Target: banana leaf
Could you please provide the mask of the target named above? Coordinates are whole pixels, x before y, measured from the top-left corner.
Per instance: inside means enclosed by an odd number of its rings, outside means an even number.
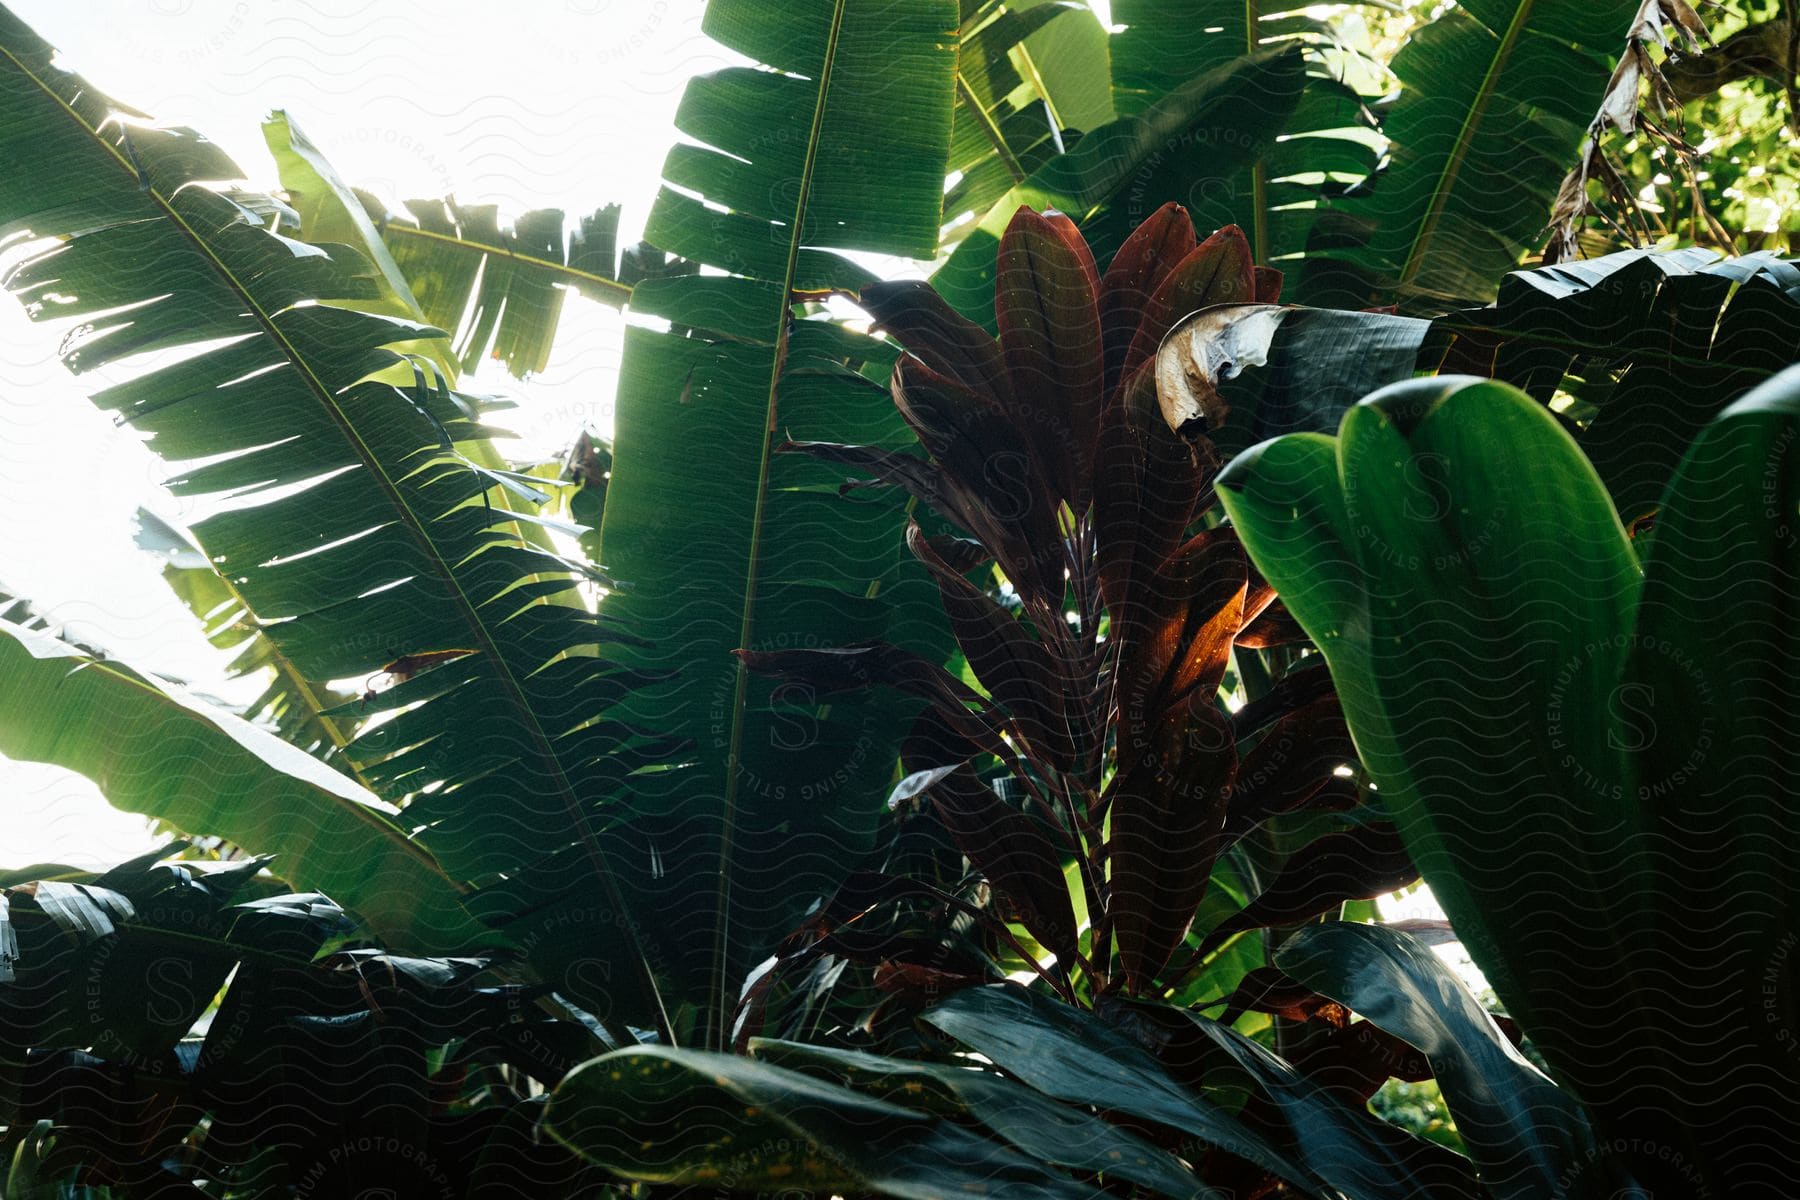
[[[1116,116],[1107,84],[1109,37],[1091,7],[1068,0],[1040,0],[1021,4],[986,1],[964,16],[958,62],[957,100],[944,209],[944,241],[955,242],[1006,192],[1083,133],[1111,122]]]
[[[1405,310],[1429,313],[1488,299],[1500,274],[1515,266],[1543,232],[1556,194],[1606,88],[1616,58],[1640,6],[1639,0],[1592,0],[1576,4],[1538,4],[1533,0],[1476,0],[1447,7],[1416,29],[1389,64],[1399,86],[1380,114],[1381,133],[1392,143],[1388,158],[1368,194],[1344,200],[1340,210],[1361,229],[1361,242],[1332,252],[1373,272],[1380,295],[1396,299]]]
[[[397,824],[391,809],[351,780],[273,735],[171,683],[35,630],[0,621],[0,673],[8,682],[0,692],[0,749],[10,758],[58,763],[93,780],[114,807],[226,838],[272,856],[276,872],[332,894],[397,946],[469,946],[494,939],[463,910],[460,886]]]
[[[1421,372],[1482,375],[1510,382],[1544,404],[1577,439],[1628,525],[1653,512],[1689,443],[1707,421],[1800,354],[1800,265],[1768,252],[1723,259],[1708,249],[1693,247],[1670,251],[1628,250],[1598,258],[1509,273],[1492,305],[1450,312],[1429,321],[1385,312],[1351,312],[1299,307],[1279,310],[1271,336],[1255,348],[1264,362],[1244,360],[1240,375],[1221,384],[1232,411],[1221,442],[1238,449],[1281,433],[1331,430],[1362,394]]]
[[[123,362],[140,370],[93,394],[96,403],[133,425],[179,473],[172,488],[216,502],[193,535],[279,653],[320,694],[339,680],[385,678],[380,722],[368,721],[342,753],[387,800],[413,800],[405,819],[421,845],[457,881],[521,869],[563,846],[579,846],[592,864],[593,893],[610,913],[625,911],[621,888],[596,831],[596,811],[629,773],[614,756],[640,739],[598,719],[629,682],[592,653],[600,635],[591,612],[553,601],[590,574],[526,541],[516,530],[531,518],[489,498],[517,482],[477,460],[491,455],[475,404],[400,351],[443,336],[439,329],[372,310],[384,302],[379,272],[361,252],[342,244],[310,245],[277,232],[295,216],[280,200],[242,188],[238,167],[193,130],[160,128],[52,63],[53,50],[9,12],[0,11],[0,144],[14,161],[31,165],[0,180],[0,234],[22,248],[2,280],[37,321],[82,319],[60,349],[76,374]],[[309,811],[270,806],[253,817],[288,841],[320,836]],[[620,956],[645,993],[651,972],[625,923]],[[293,883],[319,886],[295,861]]]
[[[1141,112],[1122,117],[1084,135],[1066,153],[1051,159],[999,198],[932,276],[933,286],[961,313],[994,330],[993,300],[1000,238],[1019,206],[1059,210],[1081,224],[1098,261],[1107,261],[1134,229],[1174,195],[1186,202],[1230,187],[1286,130],[1309,87],[1307,59],[1297,47],[1259,49],[1182,83]],[[1250,220],[1250,212],[1230,212],[1236,205],[1207,203],[1193,215],[1202,234],[1230,222]]]
[[[1378,163],[1372,114],[1321,52],[1333,48],[1333,29],[1313,5],[1281,0],[1120,0],[1111,8],[1114,22],[1124,27],[1112,36],[1112,84],[1115,103],[1122,114],[1139,114],[1182,83],[1261,50],[1285,48],[1309,51],[1305,90],[1275,144],[1262,147],[1253,159],[1225,178],[1209,172],[1203,187],[1194,187],[1192,156],[1175,151],[1168,166],[1135,179],[1131,187],[1156,200],[1181,198],[1202,230],[1238,222],[1248,234],[1257,262],[1281,266],[1284,259],[1296,259],[1314,240],[1316,227],[1338,194],[1369,179]],[[1305,298],[1306,270],[1293,274],[1290,289]],[[1199,141],[1208,157],[1225,148]]]
[[[635,324],[626,335],[600,553],[616,586],[601,612],[631,636],[605,648],[609,657],[669,679],[634,691],[618,711],[626,721],[691,745],[678,768],[640,776],[632,785],[630,826],[660,864],[640,895],[681,998],[703,1007],[702,1039],[722,1045],[742,980],[779,937],[871,847],[910,703],[892,695],[821,702],[805,690],[749,677],[732,651],[881,640],[917,647],[941,647],[933,592],[902,546],[905,504],[888,494],[839,499],[842,471],[773,452],[772,436],[905,445],[909,439],[882,387],[894,347],[795,311],[798,294],[860,286],[868,273],[824,246],[928,257],[935,251],[954,106],[957,6],[945,0],[810,4],[798,10],[763,0],[723,0],[707,8],[705,32],[771,69],[729,68],[690,80],[676,117],[689,142],[670,151],[645,237],[664,250],[730,273],[653,281],[634,290],[632,309],[669,320],[667,332]]]

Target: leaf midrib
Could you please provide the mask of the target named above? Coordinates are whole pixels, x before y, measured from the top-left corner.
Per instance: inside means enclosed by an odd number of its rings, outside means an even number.
[[[818,82],[818,89],[795,206],[780,297],[760,453],[738,643],[740,647],[750,647],[753,638],[755,597],[762,536],[768,502],[771,451],[776,428],[779,385],[789,344],[791,302],[806,211],[816,165],[834,61],[847,0],[834,1]],[[734,1003],[728,978],[729,918],[731,899],[731,865],[734,850],[740,755],[742,751],[749,669],[740,657],[736,665],[722,817],[719,882],[716,893],[713,965],[716,988],[716,1043],[722,1051],[729,1038]]]
[[[514,250],[508,247],[468,238],[456,237],[409,225],[389,222],[378,227],[383,236],[392,235],[426,240],[476,253],[495,256],[593,285],[609,294],[609,301],[622,305],[629,302],[634,290],[632,286],[606,276]]]
[[[1475,131],[1485,116],[1485,111],[1499,85],[1499,78],[1510,58],[1534,6],[1535,0],[1519,0],[1518,6],[1458,131],[1456,143],[1439,177],[1424,219],[1415,234],[1399,278],[1398,288],[1403,290],[1410,285],[1421,269],[1425,252],[1429,246],[1471,145]],[[1485,30],[1471,13],[1469,19]]]

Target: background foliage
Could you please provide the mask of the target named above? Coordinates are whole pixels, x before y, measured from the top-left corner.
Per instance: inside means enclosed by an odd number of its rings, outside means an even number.
[[[1331,5],[1115,0],[1109,27],[1086,5],[991,0],[711,0],[705,31],[752,63],[693,77],[643,245],[619,246],[617,208],[504,214],[481,197],[408,200],[402,213],[345,180],[283,114],[264,128],[281,187],[259,192],[196,130],[163,128],[63,70],[51,47],[0,9],[0,277],[78,375],[111,366],[92,399],[152,440],[174,488],[219,502],[191,531],[146,518],[143,544],[237,669],[264,686],[242,712],[85,646],[10,597],[0,625],[0,749],[87,772],[118,805],[183,835],[110,872],[38,864],[7,875],[0,896],[6,1196],[584,1193],[621,1183],[928,1196],[992,1188],[1012,1195],[1610,1196],[1632,1187],[1742,1187],[1784,1165],[1779,1097],[1791,1086],[1747,1008],[1727,1014],[1792,937],[1768,902],[1785,763],[1756,722],[1790,716],[1786,642],[1765,620],[1710,638],[1708,611],[1751,617],[1791,597],[1793,13],[1769,1]],[[1618,734],[1609,687],[1646,688],[1666,729],[1698,715],[1736,730],[1729,767],[1682,781],[1619,855],[1612,812],[1565,779],[1535,775],[1541,734],[1497,696],[1457,687],[1632,634],[1634,613],[1702,667],[1707,696],[1641,653],[1605,661],[1568,705],[1584,747]],[[489,420],[499,405],[463,380],[483,360],[525,377],[547,364],[572,293],[629,316],[614,429],[574,431],[560,461],[509,462]],[[1196,692],[1152,687],[1157,727],[1232,739],[1167,758],[1275,775],[1261,805],[1223,784],[1214,813],[1229,846],[1196,834],[1166,777],[1118,752],[1116,688],[1143,663],[1205,658]],[[1121,472],[1086,484],[1101,429],[1193,480],[1157,520],[1155,583],[1101,606],[1087,593],[1095,531]],[[1012,742],[1041,742],[1004,771],[919,758],[917,716],[1005,714]],[[1330,455],[1450,464],[1475,489],[1453,532],[1413,522],[1409,488],[1452,494],[1429,472],[1368,485]],[[1131,232],[1231,226],[1156,307],[1155,282],[1107,279],[1095,265],[1153,262]],[[1467,573],[1423,578],[1329,540],[1349,504]],[[1041,786],[1126,796],[1067,852],[1044,841],[1029,799]],[[1012,432],[920,366],[1004,359]],[[1369,898],[1424,873],[1456,929],[1370,924]],[[1512,544],[1538,584],[1543,639],[1474,561]],[[925,479],[934,468],[998,514],[846,478],[845,462]],[[1439,963],[1430,944],[1466,938],[1507,1012],[1489,1012]],[[1222,478],[1253,567],[1212,511],[1212,468],[1270,434]],[[1679,1027],[1710,1032],[1696,1051],[1645,998],[1698,963],[1701,983],[1666,997]],[[1635,788],[1648,761],[1612,754],[1588,773],[1612,792]],[[1401,732],[1445,723],[1465,787],[1438,780],[1438,745]],[[868,290],[879,274],[930,271],[935,292]],[[1743,889],[1718,942],[1694,914]],[[1616,1146],[1646,1109],[1660,1114],[1647,1148]],[[1519,861],[1558,875],[1556,887],[1504,878]],[[1592,869],[1570,881],[1560,852],[1575,837]],[[1458,806],[1496,789],[1530,810]]]

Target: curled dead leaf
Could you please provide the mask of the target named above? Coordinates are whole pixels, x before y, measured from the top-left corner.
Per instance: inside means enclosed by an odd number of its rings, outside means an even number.
[[[1225,405],[1218,391],[1219,384],[1236,376],[1244,367],[1264,365],[1272,339],[1288,309],[1271,304],[1230,304],[1210,307],[1195,313],[1176,326],[1158,349],[1155,372],[1158,400],[1164,420],[1178,433],[1197,420],[1207,427],[1217,427],[1225,417]]]

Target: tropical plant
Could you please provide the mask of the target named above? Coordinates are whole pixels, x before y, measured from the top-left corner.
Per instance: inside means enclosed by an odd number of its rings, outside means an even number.
[[[192,832],[212,834],[237,821],[245,845],[292,861],[337,857],[347,878],[394,858],[446,877],[442,887],[395,888],[395,902],[414,907],[417,922],[464,930],[473,945],[487,933],[444,892],[457,882],[518,870],[569,844],[586,857],[588,892],[612,915],[628,911],[594,812],[638,754],[658,761],[667,750],[599,717],[627,679],[618,666],[594,656],[596,618],[570,595],[594,568],[544,549],[505,498],[528,490],[485,444],[475,402],[449,387],[436,330],[392,311],[411,302],[407,284],[366,247],[305,244],[265,227],[288,211],[279,200],[222,184],[240,172],[192,131],[154,128],[51,62],[51,49],[8,14],[0,14],[0,104],[8,137],[54,168],[13,178],[0,200],[0,228],[23,245],[4,278],[37,320],[91,316],[63,345],[65,362],[80,372],[152,351],[189,351],[104,390],[95,398],[146,433],[169,462],[198,461],[175,485],[184,494],[230,492],[234,502],[193,530],[220,579],[311,697],[327,695],[333,680],[384,675],[392,686],[356,707],[387,719],[364,722],[340,749],[364,786],[391,802],[411,798],[405,831],[363,821],[360,789],[340,780],[326,799],[345,808],[328,851],[316,807],[244,804],[254,780],[241,777],[207,809],[187,813]],[[84,737],[57,736],[32,753],[50,757],[104,756],[116,730],[75,704],[65,688],[55,704],[29,714],[40,723],[83,721]],[[543,971],[596,1008],[626,1037],[604,994],[549,960]],[[637,997],[656,995],[643,952],[624,952],[623,971],[637,970]],[[396,934],[395,949],[457,950],[455,940],[410,942]],[[636,926],[616,916],[611,927],[629,947]],[[502,926],[516,913],[498,904],[484,918]],[[180,793],[180,776],[154,782],[165,793]]]
[[[930,1196],[999,1178],[1026,1195],[1123,1194],[1133,1186],[1161,1196],[1210,1197],[1281,1194],[1327,1197],[1613,1197],[1635,1186],[1600,1149],[1579,1106],[1531,1065],[1430,948],[1408,933],[1378,926],[1330,923],[1296,931],[1278,955],[1280,1007],[1313,1010],[1319,1021],[1363,1045],[1362,1059],[1336,1058],[1337,1076],[1302,1074],[1255,1041],[1191,1010],[1120,1000],[1101,1018],[1014,983],[966,989],[926,1012],[924,1022],[948,1040],[938,1050],[967,1049],[981,1057],[920,1061],[772,1039],[752,1040],[750,1059],[648,1047],[611,1054],[573,1072],[553,1093],[546,1126],[560,1139],[621,1174],[639,1179],[749,1190],[800,1183],[812,1192],[867,1190],[898,1196]],[[1366,1074],[1436,1076],[1470,1148],[1468,1160],[1372,1117],[1362,1109],[1370,1091],[1342,1071],[1352,1065]],[[1368,1019],[1348,1022],[1352,1006]]]
[[[175,591],[267,686],[240,717],[7,607],[0,629],[0,751],[85,770],[114,803],[241,855],[236,867],[142,860],[97,877],[46,867],[9,877],[0,915],[7,1196],[222,1194],[591,1194],[609,1185],[542,1133],[636,1184],[930,1196],[989,1187],[1040,1195],[1582,1196],[1751,1182],[1777,1155],[1759,1141],[1736,1163],[1716,1108],[1740,1100],[1758,1121],[1791,1080],[1741,1047],[1745,946],[1787,929],[1780,913],[1728,911],[1725,938],[1706,941],[1738,842],[1702,808],[1632,831],[1593,922],[1626,941],[1579,964],[1566,1023],[1525,931],[1586,932],[1564,893],[1500,894],[1515,849],[1539,856],[1562,814],[1525,780],[1531,820],[1446,852],[1430,771],[1390,744],[1371,799],[1326,674],[1286,614],[1211,503],[1216,454],[1292,429],[1326,430],[1365,391],[1420,370],[1478,370],[1528,387],[1537,425],[1483,391],[1507,429],[1575,428],[1627,517],[1651,508],[1689,440],[1721,408],[1792,360],[1793,265],[1768,255],[1710,265],[1693,251],[1561,265],[1503,281],[1497,307],[1435,319],[1275,305],[1278,274],[1301,300],[1437,309],[1489,296],[1550,215],[1558,177],[1589,162],[1595,114],[1635,100],[1649,5],[1409,4],[1391,78],[1340,42],[1345,14],[1292,3],[1116,0],[1110,32],[1085,5],[944,0],[712,1],[705,30],[751,63],[691,80],[643,247],[617,248],[615,208],[579,221],[444,199],[392,214],[349,186],[283,115],[265,126],[282,191],[252,192],[212,142],[129,111],[54,64],[49,46],[0,9],[0,271],[36,319],[68,322],[67,363],[112,377],[95,399],[143,433],[214,513],[190,531],[144,522]],[[1745,479],[1718,478],[1714,498],[1633,526],[1652,563],[1686,556],[1635,610],[1729,694],[1743,761],[1676,790],[1772,826],[1771,775],[1751,777],[1792,656],[1754,621],[1714,654],[1702,607],[1765,614],[1788,575],[1706,576],[1701,531],[1744,530]],[[614,444],[585,435],[564,463],[509,464],[462,372],[489,359],[522,376],[546,367],[569,290],[631,311]],[[1428,606],[1378,612],[1392,639],[1355,650],[1296,608],[1344,687],[1359,747],[1415,670],[1437,699],[1535,661],[1494,612],[1477,647],[1449,646],[1440,585],[1413,580]],[[1421,853],[1508,1003],[1570,1093],[1547,1083],[1415,939],[1343,921],[1254,937],[1410,878]],[[1604,558],[1619,589],[1581,592],[1595,636],[1630,633],[1617,545],[1584,477],[1555,494],[1593,536],[1553,574],[1541,531],[1506,528],[1525,490],[1486,493],[1499,532],[1453,550],[1451,578],[1499,544],[1524,546],[1547,588]],[[1367,1112],[1388,1078],[1434,1082],[1456,1118],[1423,1141]],[[1503,711],[1463,754],[1448,701],[1418,724],[1465,781],[1505,742]],[[1390,505],[1441,496],[1479,453],[1459,443],[1391,484]],[[1712,974],[1658,1013],[1653,937]],[[1627,677],[1615,711],[1585,710],[1569,729],[1629,735],[1632,704],[1667,679]],[[858,252],[944,259],[931,284],[876,284]],[[1616,1144],[1686,1071],[1697,1083],[1627,1155]],[[1255,537],[1299,538],[1269,492]],[[1735,416],[1701,442],[1753,460]],[[903,487],[841,486],[845,463]],[[1410,574],[1359,560],[1389,596]],[[1343,661],[1381,658],[1379,695]],[[1174,195],[1207,227],[1246,220],[1200,244]],[[1614,1089],[1634,1047],[1655,1069]],[[860,295],[876,330],[837,318]],[[1543,462],[1573,478],[1563,442]]]
[[[1019,209],[1000,243],[996,341],[922,283],[877,284],[863,290],[861,303],[908,351],[893,372],[893,400],[927,455],[812,441],[781,446],[898,486],[955,530],[935,539],[913,522],[906,541],[935,581],[948,621],[979,692],[941,667],[889,644],[739,651],[746,663],[833,697],[880,685],[927,701],[900,754],[907,775],[894,791],[894,803],[925,802],[1012,915],[1054,958],[1053,974],[1066,993],[1147,995],[1177,987],[1201,959],[1184,945],[1219,858],[1247,833],[1281,813],[1354,806],[1357,791],[1333,775],[1352,755],[1330,692],[1298,688],[1234,717],[1218,699],[1233,654],[1280,644],[1290,630],[1262,579],[1250,573],[1230,529],[1206,526],[1216,461],[1203,429],[1222,415],[1200,395],[1158,386],[1158,344],[1183,311],[1277,294],[1280,273],[1254,268],[1244,235],[1230,226],[1199,242],[1187,213],[1171,203],[1137,229],[1102,275],[1069,218]],[[1403,863],[1318,886],[1323,872],[1244,910],[1222,932],[1305,918],[1410,881]],[[1385,863],[1386,826],[1354,824],[1339,853]],[[995,764],[1024,804],[1008,804],[991,787]],[[1071,903],[1063,862],[1074,859],[1080,904]],[[1018,605],[1020,620],[987,592],[996,585]]]
[[[1394,384],[1349,411],[1337,438],[1297,434],[1256,447],[1220,475],[1220,496],[1247,546],[1329,662],[1363,761],[1421,870],[1503,1002],[1557,1074],[1593,1115],[1604,1146],[1655,1194],[1724,1194],[1794,1175],[1794,923],[1786,848],[1792,844],[1794,673],[1800,651],[1787,617],[1800,579],[1800,372],[1788,368],[1706,423],[1664,492],[1655,525],[1632,540],[1577,444],[1540,405],[1507,384],[1452,376]]]
[[[357,924],[321,894],[284,894],[260,876],[266,859],[228,865],[162,860],[183,850],[180,842],[104,872],[0,877],[0,1058],[9,1064],[0,1098],[4,1195],[19,1200],[122,1196],[341,1196],[476,1197],[518,1187],[556,1195],[593,1194],[607,1184],[603,1173],[532,1133],[544,1103],[540,1093],[589,1052],[594,1039],[586,1027],[540,1013],[532,1001],[543,990],[497,980],[488,957],[417,958],[346,944]]]
[[[1494,305],[1450,312],[1429,321],[1386,313],[1288,307],[1276,310],[1251,308],[1202,314],[1175,335],[1193,343],[1185,353],[1230,401],[1230,426],[1217,436],[1231,451],[1285,432],[1329,432],[1362,394],[1420,373],[1479,374],[1514,384],[1543,404],[1574,437],[1594,466],[1628,525],[1651,515],[1691,440],[1714,415],[1799,356],[1800,276],[1793,262],[1766,251],[1722,260],[1712,250],[1690,247],[1666,252],[1630,250],[1595,259],[1515,272],[1504,278]]]

